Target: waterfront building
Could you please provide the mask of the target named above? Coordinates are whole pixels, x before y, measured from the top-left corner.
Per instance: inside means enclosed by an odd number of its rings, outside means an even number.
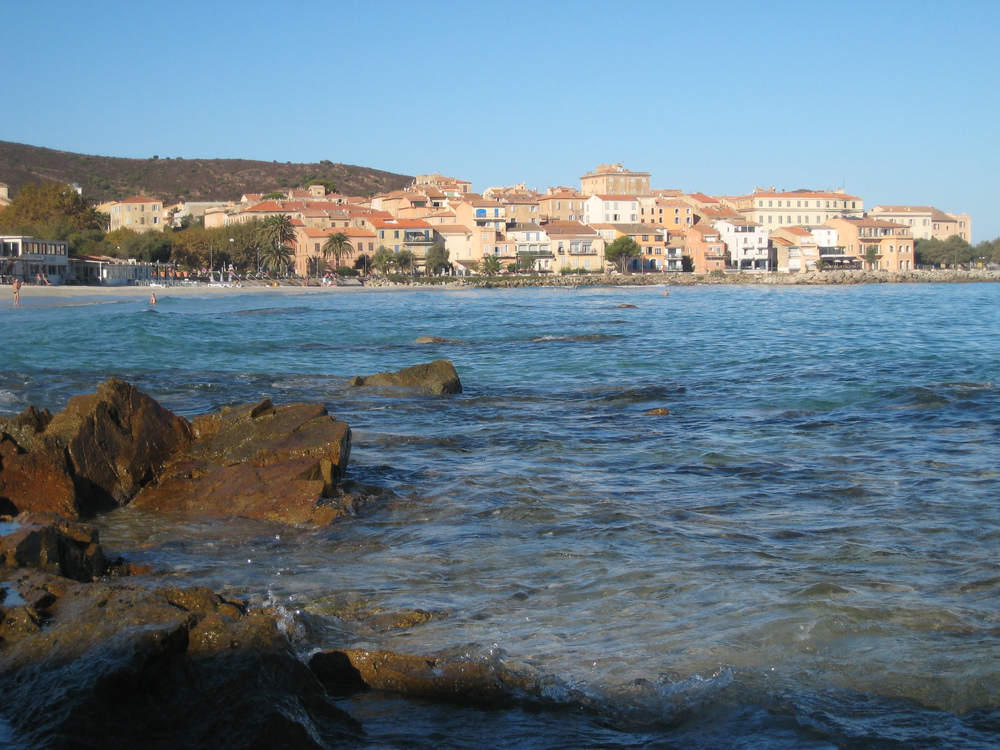
[[[477,248],[473,238],[474,232],[468,227],[460,224],[450,223],[434,223],[432,227],[434,244],[442,244],[449,253],[449,260],[459,274],[475,271],[481,256],[477,255]]]
[[[42,240],[30,236],[16,235],[0,236],[0,283],[11,283],[15,278],[24,283],[38,283],[42,275],[51,285],[62,285],[71,275],[69,260],[68,242],[53,240]]]
[[[729,267],[741,271],[763,271],[772,270],[769,260],[768,234],[760,224],[743,218],[719,220],[715,222],[715,227],[719,232],[729,254]]]
[[[838,242],[846,254],[853,256],[867,268],[874,270],[903,271],[914,269],[914,242],[908,226],[879,219],[859,217],[832,218],[824,224],[837,230]]]
[[[666,250],[667,242],[664,234],[661,230],[639,223],[600,223],[589,225],[601,235],[605,242],[605,248],[620,237],[628,236],[640,247],[641,255],[629,261],[628,269],[634,272],[657,272],[665,270]]]
[[[726,246],[722,239],[721,234],[715,227],[700,223],[687,228],[685,232],[686,237],[685,248],[695,273],[709,273],[715,271],[724,272],[726,267]]]
[[[422,268],[426,257],[426,251],[434,242],[432,227],[428,222],[420,219],[393,219],[373,219],[368,222],[375,235],[376,247],[383,246],[395,253],[406,250],[414,254],[415,270]]]
[[[955,214],[943,212],[932,206],[877,205],[868,212],[871,217],[891,221],[909,226],[913,239],[934,239],[945,240],[952,236],[957,236],[971,244],[971,217],[967,214]]]
[[[321,267],[325,264],[332,267],[337,265],[342,266],[353,267],[356,260],[364,253],[371,260],[378,246],[375,232],[367,229],[350,226],[342,226],[325,228],[305,226],[295,226],[294,265],[296,273],[300,275],[315,274],[318,266]],[[337,261],[332,257],[323,258],[323,248],[330,236],[340,233],[345,236],[350,246],[348,252]],[[316,259],[321,259],[318,265]]]
[[[69,262],[70,276],[76,283],[103,286],[125,286],[146,285],[166,278],[173,273],[173,265],[137,261],[136,259],[120,259],[101,256],[74,256]]]
[[[9,196],[9,187],[6,183],[0,182],[0,209],[4,208],[12,202]]]
[[[554,256],[553,267],[557,271],[564,269],[578,269],[590,271],[603,270],[604,266],[603,252],[605,244],[600,234],[593,228],[578,221],[551,221],[542,225],[549,239],[550,247]]]
[[[163,206],[162,201],[141,197],[134,197],[119,201],[104,204],[98,209],[110,215],[109,231],[125,228],[138,232],[155,231],[163,232],[165,224],[162,214]]]
[[[516,256],[520,259],[527,257],[534,258],[533,269],[543,272],[551,272],[554,268],[554,257],[548,236],[542,227],[534,223],[510,225],[506,232],[507,239],[513,242]]]
[[[636,172],[624,169],[621,163],[601,164],[592,172],[585,174],[580,178],[581,184],[580,192],[587,196],[595,195],[642,196],[650,195],[650,172]]]

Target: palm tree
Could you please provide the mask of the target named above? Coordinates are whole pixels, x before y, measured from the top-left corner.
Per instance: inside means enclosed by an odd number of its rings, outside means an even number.
[[[332,255],[334,259],[335,266],[340,267],[342,258],[354,249],[353,248],[346,235],[341,232],[338,232],[329,236],[327,240],[322,247],[321,251],[324,259],[325,260]]]
[[[294,230],[290,216],[286,214],[271,215],[262,221],[260,227],[260,232],[264,241],[271,244],[286,244],[290,242],[294,239]]]
[[[492,254],[490,254],[483,257],[479,264],[479,271],[485,275],[495,275],[499,273],[502,267],[502,263],[499,257]]]
[[[270,243],[264,247],[261,256],[261,262],[262,266],[272,272],[278,269],[280,270],[289,264],[293,258],[293,254],[290,248],[282,244],[276,243]]]

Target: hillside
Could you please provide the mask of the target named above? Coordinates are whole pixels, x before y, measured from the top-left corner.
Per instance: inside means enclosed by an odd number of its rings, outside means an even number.
[[[339,193],[365,196],[404,187],[412,182],[412,177],[368,168],[323,161],[313,164],[298,164],[232,159],[200,159],[164,158],[134,159],[84,155],[15,143],[0,141],[0,181],[9,185],[11,197],[15,196],[20,187],[28,183],[54,181],[80,184],[85,198],[94,203],[142,195],[170,202],[178,200],[201,201],[238,200],[241,194],[265,192],[283,188],[304,187],[309,180],[331,181]]]

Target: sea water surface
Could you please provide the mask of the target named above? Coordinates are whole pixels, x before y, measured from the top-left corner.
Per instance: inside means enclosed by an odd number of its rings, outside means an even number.
[[[560,710],[479,711],[366,695],[344,701],[377,747],[830,748],[988,748],[1000,743],[1000,284],[813,287],[723,286],[562,289],[349,291],[307,294],[162,295],[155,309],[142,300],[73,299],[0,310],[0,414],[13,415],[30,403],[56,410],[112,375],[128,380],[183,417],[257,400],[321,402],[355,431],[350,476],[395,491],[327,529],[284,527],[244,521],[184,523],[121,510],[97,520],[106,549],[163,571],[166,577],[282,608],[301,651],[347,646],[464,656],[534,673]],[[446,397],[390,395],[345,385],[350,376],[395,369],[441,357],[455,362],[465,393]],[[426,623],[399,630],[380,628],[356,615],[413,611],[429,613]],[[424,333],[459,342],[418,346]]]

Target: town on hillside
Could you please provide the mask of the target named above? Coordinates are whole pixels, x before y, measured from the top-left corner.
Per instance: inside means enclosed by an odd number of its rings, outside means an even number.
[[[3,233],[5,207],[0,214],[0,282],[121,284],[176,283],[180,278],[229,283],[292,277],[321,284],[353,274],[473,275],[506,273],[581,274],[614,272],[640,274],[804,273],[832,269],[907,271],[917,267],[921,242],[971,248],[971,218],[929,206],[877,204],[866,208],[864,199],[843,190],[780,190],[758,187],[743,196],[716,196],[650,187],[650,173],[604,163],[580,177],[579,187],[557,186],[538,192],[522,184],[473,192],[471,182],[438,174],[419,175],[408,188],[366,197],[341,195],[322,185],[241,196],[240,201],[169,204],[141,195],[95,207],[106,232],[103,255],[71,247],[71,241]],[[14,205],[6,185],[0,183],[0,207]],[[194,226],[201,234],[183,235]]]

